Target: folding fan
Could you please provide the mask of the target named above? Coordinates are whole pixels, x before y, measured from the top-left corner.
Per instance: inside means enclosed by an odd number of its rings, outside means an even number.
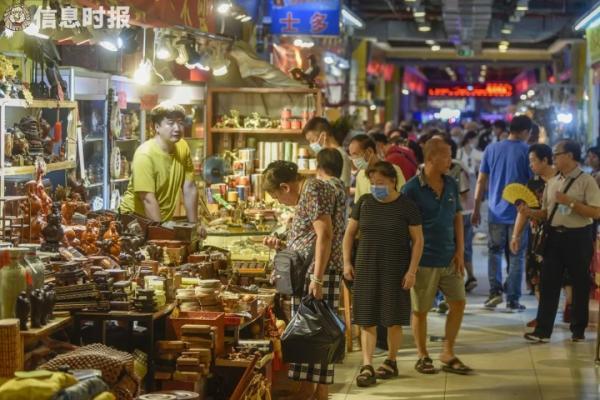
[[[519,183],[512,183],[505,187],[502,194],[502,198],[511,204],[518,205],[518,202],[524,202],[528,207],[533,208],[539,208],[539,202],[534,192],[530,190],[527,186]]]

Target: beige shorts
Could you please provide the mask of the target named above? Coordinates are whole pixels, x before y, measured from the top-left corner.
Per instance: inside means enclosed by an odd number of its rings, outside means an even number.
[[[457,273],[452,263],[448,268],[419,267],[416,277],[416,281],[415,285],[411,290],[411,296],[412,310],[415,312],[427,312],[432,308],[434,299],[438,289],[444,294],[447,302],[466,301],[466,296],[464,282],[464,277]]]

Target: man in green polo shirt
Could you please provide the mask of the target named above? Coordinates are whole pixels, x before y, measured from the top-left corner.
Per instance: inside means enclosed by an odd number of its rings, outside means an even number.
[[[184,127],[185,110],[181,106],[171,102],[163,102],[155,107],[151,112],[152,127],[154,128],[155,136],[142,144],[135,152],[132,164],[132,172],[127,190],[118,209],[124,214],[136,214],[156,222],[164,222],[172,218],[179,203],[180,192],[183,192],[183,201],[186,211],[188,221],[194,223],[198,222],[198,192],[194,177],[192,162],[189,146],[182,138]]]
[[[454,355],[454,346],[463,318],[466,300],[464,281],[464,239],[462,209],[460,203],[460,195],[457,183],[454,179],[446,175],[452,163],[451,148],[442,138],[433,138],[427,142],[424,149],[425,157],[425,165],[422,173],[414,177],[404,185],[402,192],[419,206],[422,216],[425,245],[416,278],[416,282],[411,292],[411,299],[413,310],[412,326],[418,352],[419,359],[415,367],[418,372],[429,374],[437,372],[426,348],[427,326],[427,315],[438,289],[445,295],[449,308],[446,324],[444,345],[440,358],[444,371],[465,375],[473,372]]]

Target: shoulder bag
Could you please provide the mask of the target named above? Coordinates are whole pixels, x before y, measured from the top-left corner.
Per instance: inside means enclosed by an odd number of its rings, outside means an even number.
[[[535,237],[533,237],[532,250],[534,256],[536,260],[541,263],[543,260],[548,236],[552,221],[557,211],[558,207],[558,202],[556,202],[553,207],[548,219],[540,225],[539,231]],[[563,192],[565,195],[572,185],[583,173],[582,171],[578,176],[569,181]]]
[[[315,251],[315,246],[313,245],[312,250],[306,258],[297,251],[287,249],[279,251],[275,254],[273,261],[273,272],[272,279],[276,289],[281,294],[299,297],[303,296],[304,288],[309,268],[313,260]]]

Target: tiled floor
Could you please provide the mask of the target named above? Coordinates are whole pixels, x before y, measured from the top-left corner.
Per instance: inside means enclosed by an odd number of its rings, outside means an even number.
[[[493,400],[497,399],[526,400],[600,399],[600,368],[595,366],[595,327],[588,328],[586,343],[573,344],[569,340],[570,336],[567,324],[559,323],[550,344],[532,345],[525,343],[522,337],[527,328],[525,324],[535,316],[536,301],[532,296],[524,296],[523,302],[528,308],[526,312],[519,314],[508,314],[501,312],[503,304],[495,311],[486,311],[482,305],[487,293],[487,264],[484,246],[476,246],[476,267],[479,283],[473,294],[469,296],[467,310],[457,348],[457,355],[477,372],[471,376],[460,376],[441,372],[431,376],[418,374],[414,369],[416,359],[412,337],[409,330],[405,329],[405,341],[398,360],[401,377],[388,381],[380,381],[374,388],[360,389],[354,383],[361,361],[360,351],[348,354],[344,364],[336,367],[336,384],[331,387],[332,400],[353,399],[367,400],[374,399],[476,399]],[[443,336],[444,316],[429,314],[429,334]],[[437,366],[440,343],[430,343],[430,352]],[[376,356],[376,366],[384,360],[385,354]],[[562,320],[561,314],[556,320]]]

